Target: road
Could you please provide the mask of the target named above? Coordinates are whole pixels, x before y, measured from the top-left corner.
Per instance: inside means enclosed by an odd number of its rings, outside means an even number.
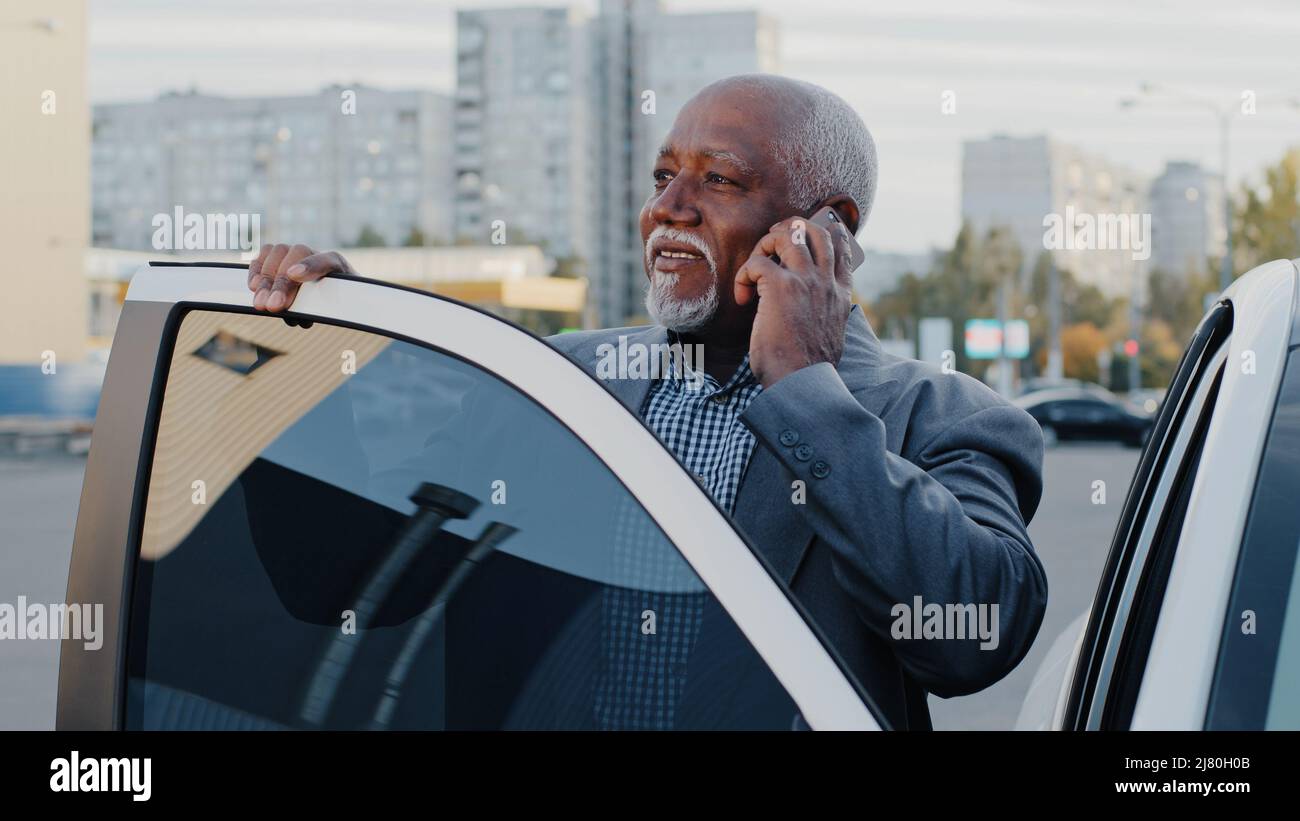
[[[29,603],[51,604],[64,601],[74,528],[85,461],[78,457],[44,457],[34,460],[0,459],[0,602],[17,607],[18,596],[25,596]],[[58,641],[4,640],[0,642],[0,729],[48,729],[53,727],[57,692]]]
[[[1062,445],[1047,452],[1044,465],[1044,497],[1030,527],[1031,538],[1047,573],[1049,591],[1047,611],[1037,639],[1024,660],[1006,678],[978,694],[952,699],[929,698],[935,729],[1011,729],[1040,662],[1055,638],[1090,606],[1140,451],[1119,447]],[[1094,484],[1097,480],[1105,483],[1105,504],[1094,504]]]
[[[1139,452],[1115,447],[1062,447],[1049,451],[1045,461],[1045,495],[1031,526],[1031,535],[1048,573],[1049,605],[1039,637],[1026,659],[1005,679],[982,693],[957,699],[930,699],[936,729],[1011,729],[1032,677],[1052,640],[1089,605]],[[0,458],[0,602],[15,604],[21,594],[30,602],[54,603],[63,601],[84,460],[72,457],[48,457],[30,461]],[[0,729],[44,729],[53,727],[57,688],[57,641],[0,641]],[[1106,482],[1106,504],[1093,504],[1094,481]]]

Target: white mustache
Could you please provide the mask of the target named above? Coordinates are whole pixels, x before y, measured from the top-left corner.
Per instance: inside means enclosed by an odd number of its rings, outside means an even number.
[[[716,275],[717,269],[716,264],[710,249],[698,236],[676,228],[661,225],[655,228],[646,240],[644,250],[647,269],[654,274],[652,249],[657,239],[664,239],[688,245],[699,252],[704,258],[711,272]]]

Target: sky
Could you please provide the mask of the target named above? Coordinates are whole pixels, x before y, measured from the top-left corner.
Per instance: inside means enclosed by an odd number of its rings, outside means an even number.
[[[705,0],[698,2],[665,1],[668,11],[756,9],[777,23],[783,74],[821,84],[845,98],[859,112],[877,140],[881,179],[870,221],[860,235],[864,245],[878,250],[910,252],[948,246],[960,225],[960,162],[962,141],[1002,133],[1019,136],[1045,133],[1153,177],[1171,160],[1189,160],[1219,170],[1219,136],[1211,112],[1154,95],[1128,110],[1118,104],[1146,82],[1240,112],[1243,92],[1254,92],[1255,113],[1233,118],[1229,177],[1233,184],[1257,183],[1288,147],[1300,147],[1300,0],[906,0]],[[143,100],[172,89],[242,96],[308,93],[334,82],[447,91],[454,89],[454,9],[528,5],[487,0],[89,0],[89,82],[92,103]],[[568,5],[595,11],[596,0],[545,0],[530,5]],[[956,113],[943,113],[945,91],[955,100]]]

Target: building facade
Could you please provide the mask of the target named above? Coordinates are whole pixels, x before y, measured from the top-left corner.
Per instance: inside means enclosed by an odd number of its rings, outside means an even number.
[[[1153,180],[1150,193],[1153,239],[1152,268],[1176,275],[1203,274],[1207,272],[1209,258],[1223,256],[1226,242],[1222,180],[1220,176],[1208,172],[1195,163],[1175,161],[1167,163],[1163,172]]]
[[[590,179],[589,108],[586,19],[575,9],[532,7],[494,10],[457,11],[457,83],[454,108],[454,231],[457,241],[480,244],[504,241],[538,243],[555,257],[588,257],[593,233]]]
[[[4,250],[9,271],[5,279],[4,316],[0,324],[0,365],[43,366],[37,377],[54,386],[67,372],[62,366],[77,362],[85,355],[86,295],[81,262],[88,239],[89,111],[86,93],[86,8],[82,1],[51,3],[34,0],[16,0],[0,4],[0,39],[6,51],[6,79],[0,86],[0,104],[5,124],[0,129],[0,157],[4,157],[4,181],[0,188],[0,245]]]
[[[451,241],[449,131],[450,99],[429,91],[384,91],[363,87],[334,86],[304,97],[227,98],[195,93],[170,93],[150,102],[96,105],[93,114],[92,194],[93,242],[98,246],[132,249],[159,248],[158,217],[177,213],[207,215],[256,215],[262,242],[292,240],[316,247],[353,246],[361,240],[396,245],[409,241]]]
[[[1139,258],[1151,250],[1139,246],[1150,238],[1130,237],[1125,247],[1110,247],[1096,230],[1090,241],[1080,228],[1089,217],[1094,221],[1122,218],[1137,226],[1151,223],[1147,203],[1148,181],[1137,173],[1075,147],[1041,136],[1019,138],[997,135],[990,138],[963,142],[961,215],[980,237],[995,226],[1007,227],[1020,245],[1022,284],[1026,283],[1041,253],[1050,252],[1058,267],[1069,271],[1082,283],[1094,285],[1110,296],[1131,293],[1135,276],[1140,277],[1145,261]],[[1053,243],[1045,223],[1050,217],[1069,222],[1064,228],[1071,236],[1066,243]]]
[[[654,155],[684,102],[706,84],[733,74],[777,70],[777,40],[772,23],[752,12],[667,14],[657,0],[603,0],[592,18],[568,8],[523,8],[458,12],[457,83],[455,116],[456,234],[463,241],[487,242],[499,236],[540,243],[556,258],[577,257],[591,284],[588,322],[617,326],[643,313],[644,274],[637,216],[651,190]]]

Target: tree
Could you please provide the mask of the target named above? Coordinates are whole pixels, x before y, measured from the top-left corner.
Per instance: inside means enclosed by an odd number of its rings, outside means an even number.
[[[361,228],[358,238],[353,246],[359,248],[372,247],[385,247],[387,244],[383,236],[376,231],[368,223]]]
[[[1291,149],[1276,166],[1266,169],[1264,185],[1258,189],[1243,185],[1242,205],[1237,211],[1234,221],[1234,274],[1239,275],[1262,263],[1281,258],[1291,259],[1300,256],[1300,149]]]
[[[1180,358],[1186,340],[1175,335],[1174,329],[1167,321],[1157,318],[1149,318],[1142,326],[1141,344],[1139,350],[1139,363],[1141,384],[1148,387],[1167,385]]]
[[[1217,278],[1207,273],[1181,275],[1173,274],[1157,269],[1151,272],[1148,281],[1148,297],[1145,309],[1147,320],[1163,322],[1167,326],[1172,338],[1185,342],[1189,340],[1204,313],[1204,297],[1217,288]]]
[[[428,243],[425,234],[419,227],[413,225],[408,235],[402,244],[405,247],[425,247]]]
[[[584,258],[578,255],[568,255],[557,258],[555,262],[555,267],[551,275],[560,278],[580,278],[586,275],[586,262]]]
[[[911,273],[904,275],[892,290],[882,295],[869,308],[870,315],[881,337],[888,337],[899,331],[911,338],[915,339],[919,320],[924,317],[944,317],[950,320],[954,329],[955,368],[969,374],[976,368],[982,373],[988,362],[967,360],[961,341],[966,320],[975,317],[990,317],[997,313],[993,297],[996,289],[996,279],[1013,253],[1007,238],[990,234],[994,244],[989,261],[984,259],[984,247],[968,224],[964,224],[956,237],[952,248],[940,256],[929,272],[922,275]]]
[[[1099,381],[1100,375],[1098,356],[1108,345],[1106,337],[1099,328],[1090,322],[1080,322],[1063,327],[1061,334],[1061,342],[1064,376],[1094,382]]]

